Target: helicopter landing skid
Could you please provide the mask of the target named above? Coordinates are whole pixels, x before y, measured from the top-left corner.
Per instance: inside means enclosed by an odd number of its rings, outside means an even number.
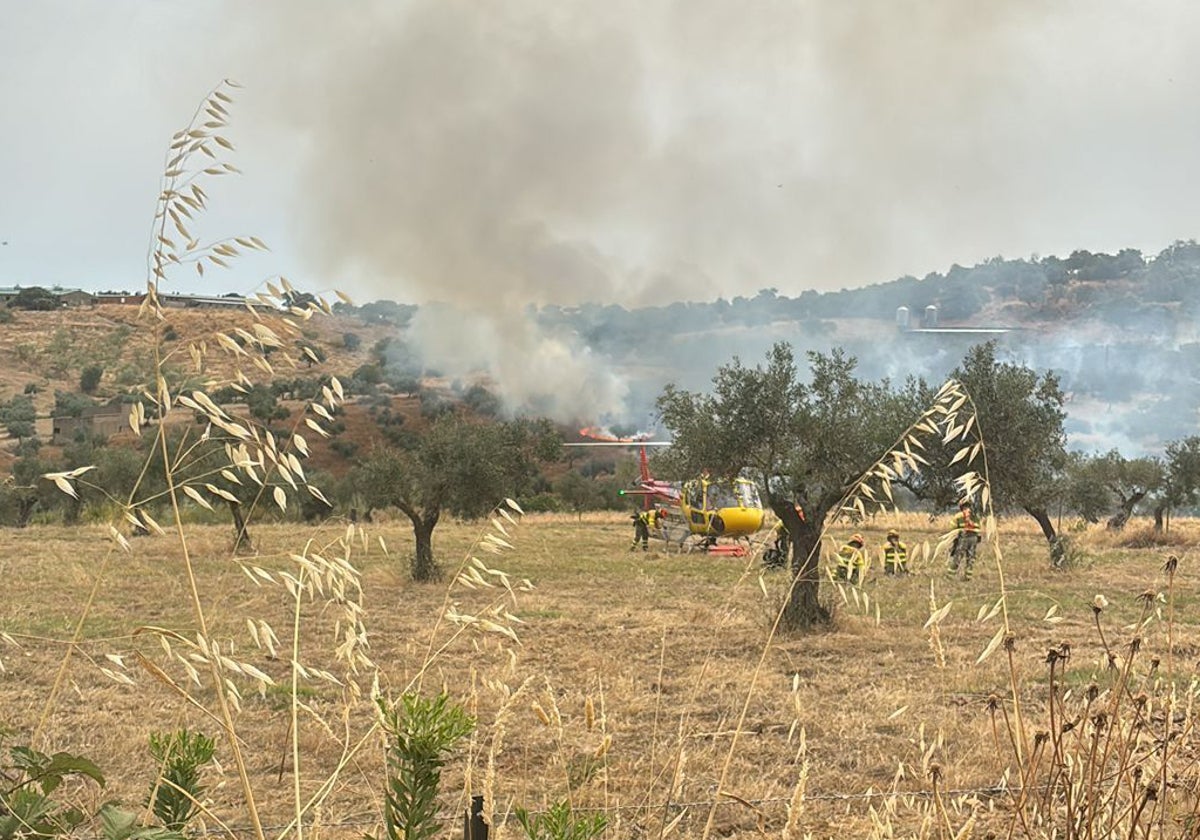
[[[712,555],[736,557],[744,557],[748,553],[746,547],[738,542],[731,544],[716,544],[709,546],[705,549],[706,553]]]

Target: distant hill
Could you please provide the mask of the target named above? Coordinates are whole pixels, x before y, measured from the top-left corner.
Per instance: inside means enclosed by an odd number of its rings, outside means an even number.
[[[456,400],[483,383],[508,410],[547,414],[566,424],[601,422],[644,428],[652,423],[654,402],[668,381],[695,390],[706,387],[718,367],[736,356],[753,365],[775,341],[786,340],[802,352],[842,348],[858,359],[861,376],[899,380],[916,375],[940,383],[975,342],[997,340],[1003,357],[1058,374],[1068,395],[1070,445],[1082,449],[1119,448],[1128,455],[1157,453],[1165,442],[1196,433],[1200,401],[1200,244],[1180,241],[1150,259],[1131,249],[1112,255],[1078,251],[1065,258],[991,259],[976,265],[854,289],[787,297],[765,288],[754,296],[629,309],[614,305],[546,306],[521,312],[522,324],[483,329],[452,309],[387,301],[335,306],[335,315],[301,323],[302,334],[271,357],[277,393],[286,400],[293,397],[286,380],[313,377],[300,344],[308,343],[325,357],[320,372],[336,375],[353,390],[402,394],[421,386]],[[29,391],[40,417],[39,430],[48,437],[57,392],[78,392],[84,367],[104,368],[92,401],[118,400],[146,380],[152,355],[148,323],[138,323],[136,306],[100,305],[43,312],[1,310],[11,317],[0,325],[0,402]],[[253,316],[242,310],[183,309],[171,311],[171,362],[180,378],[225,380],[234,372],[228,361],[214,361],[201,376],[191,369],[185,344],[253,325]],[[520,339],[526,360],[516,371],[500,344]],[[923,330],[931,306],[941,331]]]
[[[1088,450],[1118,448],[1130,455],[1159,452],[1164,442],[1196,433],[1200,403],[1200,245],[1178,242],[1150,259],[1131,249],[1112,255],[1078,251],[1065,258],[991,259],[970,268],[955,265],[945,272],[830,293],[805,292],[790,298],[766,288],[754,296],[704,303],[677,303],[628,311],[614,306],[549,307],[540,311],[539,320],[547,330],[577,335],[588,348],[623,368],[641,371],[631,390],[639,409],[647,415],[663,381],[674,381],[688,388],[705,388],[717,366],[737,355],[749,364],[761,359],[772,342],[785,339],[802,351],[841,347],[858,359],[860,374],[871,379],[919,376],[940,383],[973,344],[996,339],[1003,357],[1058,375],[1069,396],[1068,430],[1072,447]],[[927,308],[933,307],[940,332],[922,331]],[[913,330],[899,329],[902,307]]]
[[[52,311],[5,311],[11,319],[0,324],[0,401],[30,389],[40,417],[50,417],[56,391],[78,391],[82,369],[95,364],[104,369],[94,396],[99,401],[119,396],[147,381],[152,362],[153,322],[149,316],[139,321],[137,306],[108,304],[91,307],[65,308]],[[181,309],[170,312],[171,337],[163,346],[172,356],[169,363],[182,375],[224,380],[233,376],[234,366],[224,355],[214,353],[202,377],[194,372],[185,348],[188,341],[208,341],[215,348],[217,332],[231,333],[235,328],[252,329],[254,317],[246,310]],[[349,372],[369,361],[372,344],[394,332],[387,326],[367,326],[355,317],[339,316],[332,318],[315,318],[303,323],[303,337],[322,348],[332,369]],[[276,354],[276,377],[302,375],[308,367],[297,344]],[[353,350],[346,346],[347,334],[355,335]]]

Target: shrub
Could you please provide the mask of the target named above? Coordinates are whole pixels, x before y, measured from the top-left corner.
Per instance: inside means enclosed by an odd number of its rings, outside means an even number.
[[[529,512],[560,512],[564,510],[565,506],[560,498],[554,492],[540,492],[521,500],[521,504],[523,509]]]
[[[12,397],[8,402],[0,404],[0,424],[4,425],[12,436],[18,438],[32,437],[35,433],[36,410],[31,399],[27,394]]]
[[[83,394],[56,390],[53,412],[55,417],[81,417],[86,409],[94,405],[93,401]]]
[[[608,822],[605,814],[594,814],[582,816],[573,815],[569,800],[562,800],[539,814],[532,814],[525,809],[518,806],[514,811],[516,819],[530,840],[590,840],[603,834]]]
[[[214,740],[202,734],[182,729],[168,734],[154,733],[150,734],[150,752],[160,767],[160,777],[151,792],[150,798],[155,816],[167,829],[182,830],[196,813],[206,791],[199,781],[200,769],[212,760],[215,748]]]
[[[359,449],[359,444],[355,442],[346,440],[332,440],[329,445],[331,450],[343,458],[348,460],[352,459]]]
[[[57,296],[43,288],[34,286],[21,289],[7,304],[9,308],[37,311],[52,311],[60,308],[61,304]]]
[[[476,722],[461,707],[450,702],[445,692],[430,700],[410,692],[402,696],[400,706],[391,708],[380,699],[384,728],[390,739],[387,748],[387,765],[388,775],[385,808],[385,823],[389,840],[426,840],[439,834],[437,797],[440,789],[442,771],[448,755],[461,739],[473,731]]]
[[[84,368],[81,373],[79,387],[80,391],[85,394],[94,394],[100,383],[104,370],[102,366],[96,365],[91,365]]]
[[[18,457],[36,456],[41,446],[41,441],[35,436],[29,435],[22,438],[14,450],[14,454]]]

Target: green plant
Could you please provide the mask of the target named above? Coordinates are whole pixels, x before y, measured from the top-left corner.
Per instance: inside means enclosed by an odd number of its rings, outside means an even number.
[[[99,365],[89,365],[83,369],[81,373],[79,387],[80,391],[86,394],[94,394],[99,385],[105,369]]]
[[[0,404],[0,424],[4,425],[12,436],[18,438],[32,437],[35,433],[36,411],[31,398],[26,394],[12,397],[9,401]]]
[[[563,799],[540,814],[532,814],[522,807],[515,808],[515,817],[530,840],[591,840],[602,835],[607,825],[607,820],[604,814],[594,814],[580,816],[573,814],[569,801]]]
[[[1050,542],[1049,549],[1050,562],[1052,567],[1059,570],[1065,570],[1076,569],[1087,562],[1087,556],[1076,539],[1070,535],[1064,534],[1059,534]]]
[[[13,451],[18,458],[37,455],[41,446],[41,442],[37,437],[29,436],[21,439]]]
[[[140,826],[138,814],[122,809],[114,803],[105,803],[98,812],[103,840],[183,840],[184,835],[177,830],[153,826]]]
[[[358,442],[343,440],[332,440],[329,445],[331,450],[343,458],[348,460],[354,457],[359,448]]]
[[[212,760],[215,747],[214,740],[202,734],[182,729],[169,733],[151,733],[149,741],[150,752],[160,766],[160,773],[150,797],[154,814],[165,827],[178,830],[183,828],[196,813],[205,791],[199,780],[201,768]]]
[[[402,695],[400,705],[390,707],[380,699],[379,707],[383,717],[383,726],[390,739],[387,750],[388,786],[386,795],[385,826],[390,840],[424,840],[438,834],[437,801],[443,769],[448,755],[460,740],[473,732],[475,720],[444,693],[429,699],[412,692]]]
[[[64,751],[48,755],[26,746],[10,746],[7,760],[0,760],[0,840],[21,840],[25,838],[48,838],[66,836],[84,822],[87,816],[82,809],[54,798],[64,780],[73,777],[89,778],[103,788],[105,780],[99,768],[88,759]]]

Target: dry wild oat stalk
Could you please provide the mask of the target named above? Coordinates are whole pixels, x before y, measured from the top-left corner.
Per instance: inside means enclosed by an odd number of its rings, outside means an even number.
[[[174,135],[168,150],[148,260],[147,294],[138,315],[153,331],[153,377],[129,412],[129,425],[135,436],[151,435],[148,460],[129,498],[119,500],[120,520],[109,525],[108,534],[120,551],[133,552],[125,527],[164,538],[169,531],[157,519],[167,510],[172,534],[182,550],[183,570],[195,623],[190,632],[147,626],[137,632],[157,636],[165,658],[161,666],[138,652],[139,665],[220,726],[238,771],[248,815],[257,838],[264,835],[235,722],[246,686],[265,694],[278,680],[236,653],[236,641],[217,639],[209,630],[204,594],[197,589],[183,509],[190,504],[212,511],[214,503],[228,508],[236,527],[235,549],[245,544],[247,523],[264,498],[285,511],[301,492],[328,503],[319,488],[309,483],[302,463],[309,453],[305,432],[329,436],[325,426],[346,396],[336,377],[329,377],[290,432],[282,438],[252,420],[229,412],[208,396],[211,389],[227,385],[246,393],[254,384],[253,376],[276,372],[270,354],[302,335],[299,322],[332,310],[322,297],[297,307],[295,289],[283,278],[245,305],[253,321],[251,327],[217,332],[168,352],[164,337],[173,315],[161,292],[177,270],[190,266],[202,277],[206,266],[224,268],[242,252],[266,249],[257,237],[237,237],[204,242],[194,232],[195,221],[209,207],[205,181],[239,171],[224,158],[234,147],[225,136],[234,83],[223,82],[204,99],[187,127]],[[317,808],[333,787],[330,779],[305,801],[300,793],[299,715],[311,716],[331,738],[335,728],[314,709],[299,700],[301,682],[336,686],[347,703],[356,701],[375,679],[364,625],[359,574],[351,559],[357,534],[353,525],[342,535],[319,546],[311,542],[289,558],[289,569],[270,571],[261,563],[242,562],[245,573],[257,584],[285,589],[294,604],[292,628],[283,637],[263,619],[247,620],[246,631],[255,648],[276,656],[286,644],[288,651],[295,791],[294,831],[301,835],[304,816]],[[319,598],[331,606],[337,643],[329,660],[312,661],[299,645],[302,604]],[[65,493],[76,496],[75,483],[86,483],[90,467],[45,475]],[[215,352],[231,360],[234,375],[224,382],[209,378],[209,362]],[[205,428],[198,435],[190,422],[181,436],[168,435],[175,415],[201,418]],[[149,493],[143,490],[152,459],[157,460],[166,488]],[[134,682],[121,661],[103,671],[116,682]],[[342,742],[345,759],[356,745],[348,737]],[[53,706],[57,685],[46,703],[47,711]],[[297,361],[280,352],[290,365]]]

